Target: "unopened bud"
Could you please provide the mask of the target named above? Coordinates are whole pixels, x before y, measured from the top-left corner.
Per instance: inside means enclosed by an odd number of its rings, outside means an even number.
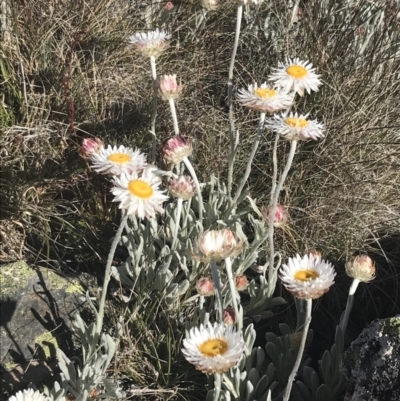
[[[211,11],[217,9],[218,5],[218,0],[202,0],[202,6],[208,10]]]
[[[181,92],[183,88],[183,86],[181,82],[178,83],[176,78],[176,74],[172,75],[164,75],[161,79],[159,83],[159,90],[160,94],[165,100],[176,99],[179,97]]]
[[[230,307],[227,308],[223,310],[223,320],[226,325],[233,325],[236,321],[236,317],[234,309]]]
[[[165,141],[162,150],[162,156],[165,161],[172,164],[177,164],[181,162],[184,158],[189,156],[193,153],[192,138],[185,138],[181,136],[175,136],[170,138]]]
[[[237,275],[235,278],[236,287],[237,291],[242,291],[246,290],[249,284],[248,281],[247,277],[244,275]]]
[[[284,226],[288,219],[289,215],[286,207],[282,205],[278,204],[277,204],[275,212],[274,221],[274,227],[280,227]],[[267,207],[263,207],[261,211],[265,221],[269,224],[270,217],[271,207],[265,208]]]
[[[182,175],[178,179],[174,178],[171,179],[168,189],[172,196],[176,198],[180,198],[184,200],[188,200],[194,196],[196,192],[195,184],[193,180],[190,176]]]
[[[79,153],[82,157],[87,158],[91,157],[93,154],[97,154],[100,150],[103,145],[104,145],[102,140],[101,139],[96,137],[95,139],[87,138],[83,139],[81,148]]]
[[[376,270],[375,265],[373,261],[369,256],[365,255],[360,255],[346,263],[346,271],[347,275],[353,278],[366,283],[369,282],[375,278]]]
[[[197,280],[196,285],[197,292],[201,295],[207,297],[214,295],[215,291],[215,288],[214,283],[211,277],[207,276],[208,277],[203,277]]]

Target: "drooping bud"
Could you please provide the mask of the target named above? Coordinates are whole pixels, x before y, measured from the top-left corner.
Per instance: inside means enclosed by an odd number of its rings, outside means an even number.
[[[87,138],[83,139],[82,144],[80,151],[80,156],[85,157],[83,158],[88,158],[95,154],[99,153],[99,152],[101,148],[104,144],[102,140],[101,139],[96,137],[95,139]]]
[[[164,143],[161,154],[163,159],[167,162],[173,164],[177,164],[181,162],[184,158],[189,156],[193,153],[192,139],[187,137],[178,136],[174,136],[166,140]]]
[[[195,184],[193,180],[190,176],[183,175],[178,178],[171,178],[170,183],[168,189],[171,195],[176,198],[180,198],[184,200],[187,200],[194,196],[196,192]]]
[[[237,275],[235,278],[236,287],[237,291],[242,291],[246,290],[249,284],[248,281],[247,277],[244,275]]]
[[[367,255],[359,255],[354,258],[347,263],[346,264],[346,271],[347,275],[362,282],[368,283],[375,278],[376,271],[375,264],[371,258]]]
[[[226,325],[233,325],[236,321],[236,317],[234,309],[230,307],[227,308],[223,310],[223,320]]]
[[[215,288],[214,283],[211,277],[207,276],[208,277],[201,277],[201,278],[197,280],[196,285],[197,292],[201,295],[207,297],[214,295],[215,291]]]
[[[162,98],[166,100],[175,99],[179,97],[181,92],[183,88],[183,86],[181,82],[178,83],[176,78],[176,74],[172,75],[165,75],[160,79],[159,86],[159,91]]]
[[[275,213],[274,222],[274,227],[278,228],[284,226],[288,219],[289,215],[286,207],[282,205],[278,204],[277,204]],[[261,211],[264,219],[269,224],[271,207],[262,207]]]

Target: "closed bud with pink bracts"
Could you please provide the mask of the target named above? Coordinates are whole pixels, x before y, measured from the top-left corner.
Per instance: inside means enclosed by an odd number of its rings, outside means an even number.
[[[172,75],[164,75],[161,79],[159,83],[159,91],[162,98],[166,100],[175,99],[179,97],[181,92],[183,88],[183,86],[181,82],[178,83],[176,78],[176,74]]]
[[[184,158],[190,156],[193,151],[192,139],[187,137],[186,138],[178,135],[168,139],[164,142],[163,147],[161,153],[163,159],[167,162],[173,164],[177,164],[181,162]]]
[[[168,11],[172,10],[174,8],[174,4],[170,1],[169,1],[165,4],[164,8]]]
[[[368,283],[375,278],[376,271],[375,264],[369,256],[365,255],[359,255],[350,261],[346,263],[346,271],[347,275],[362,282]]]
[[[319,258],[322,258],[322,256],[321,252],[320,252],[315,249],[312,249],[307,253],[311,255],[316,259]]]
[[[230,307],[227,308],[223,310],[223,320],[226,325],[233,325],[236,321],[236,317],[234,309]]]
[[[278,228],[284,226],[288,219],[289,215],[286,207],[282,205],[278,204],[277,204],[275,213],[274,222],[274,227]],[[261,211],[264,219],[267,223],[269,223],[270,217],[270,213],[271,207],[262,207]]]
[[[89,158],[94,154],[100,153],[99,152],[101,148],[104,144],[102,140],[101,139],[96,137],[95,139],[87,138],[83,139],[81,148],[79,152],[81,156],[85,158]]]
[[[237,291],[242,291],[246,290],[249,284],[247,277],[244,275],[237,275],[235,278],[235,282]]]
[[[168,189],[171,195],[176,198],[180,198],[184,200],[187,200],[193,197],[196,193],[196,189],[195,184],[193,180],[190,176],[182,175],[178,179],[174,178],[171,179]]]
[[[207,276],[208,277],[202,277],[196,281],[196,289],[199,294],[203,296],[208,297],[214,295],[215,291],[215,288],[214,283],[211,277]]]

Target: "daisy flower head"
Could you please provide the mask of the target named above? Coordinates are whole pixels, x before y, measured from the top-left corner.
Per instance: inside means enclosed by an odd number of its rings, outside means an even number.
[[[171,37],[166,32],[162,30],[156,29],[155,31],[141,32],[135,34],[129,37],[129,42],[145,55],[149,57],[155,57],[159,55],[162,51],[166,49],[168,44],[167,40]]]
[[[17,393],[9,398],[8,401],[49,401],[49,398],[43,394],[38,391],[35,391],[31,388],[26,390],[17,392]]]
[[[266,122],[266,126],[273,130],[275,132],[283,136],[288,140],[301,140],[306,141],[311,139],[316,140],[324,137],[323,133],[324,125],[315,120],[308,119],[308,115],[299,115],[296,113],[284,114],[274,116]]]
[[[331,263],[321,259],[321,256],[317,256],[310,254],[302,258],[298,255],[294,258],[289,258],[288,263],[283,265],[280,269],[280,278],[287,290],[294,296],[301,299],[315,299],[320,297],[329,290],[330,286],[334,284],[334,278],[336,274]]]
[[[310,94],[313,91],[318,91],[318,88],[321,84],[319,77],[321,76],[315,73],[316,68],[312,68],[312,64],[307,61],[302,61],[298,58],[292,59],[288,58],[286,62],[281,62],[278,64],[278,68],[274,68],[274,71],[268,79],[287,92],[292,91],[297,92],[300,96],[304,96],[304,91]]]
[[[98,152],[92,154],[91,159],[94,171],[104,174],[111,174],[115,176],[119,176],[123,173],[129,174],[141,170],[147,166],[146,155],[142,153],[137,149],[126,148],[122,145],[118,147],[109,145],[106,149],[103,145]]]
[[[232,326],[225,327],[224,323],[214,323],[214,325],[196,327],[191,329],[187,338],[183,340],[183,347],[182,351],[186,359],[198,369],[204,373],[212,374],[225,372],[235,365],[241,357],[244,351],[246,346],[241,333],[236,331]]]
[[[192,257],[196,260],[209,263],[212,262],[218,262],[229,257],[236,257],[243,249],[245,244],[244,241],[239,240],[235,233],[228,229],[224,229],[220,230],[207,230],[194,239]]]
[[[290,108],[293,103],[293,99],[291,95],[283,92],[278,89],[269,87],[265,82],[259,88],[256,83],[253,85],[249,85],[247,90],[245,89],[240,89],[237,99],[242,105],[254,110],[262,112],[268,112],[272,113],[281,110]]]
[[[110,190],[115,197],[113,201],[116,202],[120,202],[119,207],[120,209],[124,209],[128,215],[136,215],[140,218],[149,218],[153,217],[158,213],[163,213],[162,203],[168,199],[168,196],[164,195],[164,191],[159,190],[160,178],[153,173],[154,169],[144,169],[140,175],[140,177],[137,171],[130,174],[123,174],[119,177],[114,177],[113,180],[114,187]]]

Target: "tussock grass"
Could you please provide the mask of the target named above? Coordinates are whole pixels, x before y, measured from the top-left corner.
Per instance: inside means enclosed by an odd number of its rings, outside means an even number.
[[[2,261],[28,257],[60,267],[68,257],[76,264],[103,261],[117,212],[111,202],[106,181],[90,172],[85,161],[77,156],[82,137],[99,136],[107,143],[129,145],[149,152],[152,87],[149,61],[128,46],[128,38],[133,32],[158,27],[168,28],[172,35],[170,49],[157,60],[158,75],[176,73],[185,85],[184,95],[177,105],[178,119],[182,133],[192,136],[195,141],[194,163],[201,178],[207,180],[211,172],[224,179],[229,149],[226,89],[229,59],[233,41],[236,10],[231,1],[225,1],[201,23],[202,9],[197,1],[176,1],[172,12],[166,13],[163,2],[106,0],[67,1],[57,0],[16,0],[5,2],[6,21],[0,46],[1,202],[0,232],[3,239],[0,256]],[[282,2],[273,0],[245,11],[234,76],[235,91],[253,81],[262,83],[273,67],[287,55],[312,60],[325,83],[320,92],[302,102],[298,110],[324,122],[327,128],[326,138],[322,142],[301,144],[281,199],[290,208],[291,220],[288,230],[278,240],[285,256],[316,247],[333,260],[344,260],[358,250],[381,254],[383,264],[398,259],[400,224],[400,113],[400,23],[398,2],[384,2],[316,0],[301,1],[296,14]],[[143,387],[150,386],[154,399],[186,398],[186,391],[169,391],[186,380],[178,361],[179,349],[174,349],[171,358],[172,367],[161,366],[144,356],[147,352],[176,342],[175,334],[138,324],[125,336],[117,370]],[[273,134],[266,132],[249,181],[250,192],[260,205],[268,203]],[[241,176],[256,133],[257,115],[234,104],[235,122],[243,145],[238,154],[235,175]],[[173,132],[168,105],[159,101],[157,132],[160,143]],[[381,277],[399,280],[393,264],[387,263]],[[287,153],[287,144],[281,141],[278,156],[282,160]],[[381,246],[386,238],[395,238],[386,246]]]

